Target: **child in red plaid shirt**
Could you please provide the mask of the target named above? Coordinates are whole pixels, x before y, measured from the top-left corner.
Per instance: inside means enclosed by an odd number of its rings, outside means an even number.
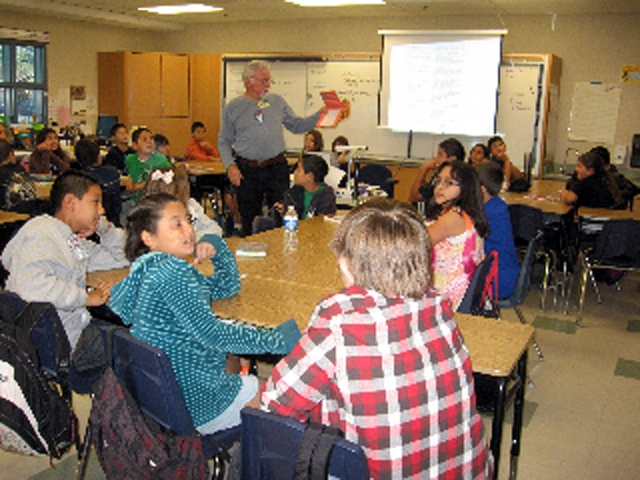
[[[372,479],[436,478],[441,479],[483,479],[491,477],[492,464],[476,402],[470,358],[452,314],[449,301],[430,288],[429,237],[421,217],[411,206],[393,200],[373,199],[356,208],[344,219],[330,245],[336,254],[346,289],[326,298],[316,307],[303,337],[289,355],[277,365],[262,395],[262,405],[275,413],[303,420],[307,419],[340,428],[347,439],[362,446],[367,456]]]

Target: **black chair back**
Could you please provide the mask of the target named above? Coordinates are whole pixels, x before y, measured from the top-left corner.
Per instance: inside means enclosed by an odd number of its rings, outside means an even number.
[[[356,178],[357,182],[375,186],[379,186],[382,190],[386,192],[389,198],[393,198],[394,192],[393,176],[389,168],[382,165],[372,164],[367,164],[358,171]]]
[[[604,223],[602,230],[596,238],[594,250],[591,260],[595,263],[613,265],[623,268],[636,268],[640,267],[640,221],[629,219],[624,219],[620,220],[610,220]]]

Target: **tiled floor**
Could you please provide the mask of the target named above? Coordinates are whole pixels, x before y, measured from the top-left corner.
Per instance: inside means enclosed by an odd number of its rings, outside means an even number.
[[[534,386],[527,388],[522,448],[517,477],[526,480],[567,480],[640,479],[640,323],[640,276],[631,275],[623,280],[621,294],[612,287],[601,287],[605,303],[597,305],[590,289],[583,319],[583,328],[574,328],[573,317],[551,310],[541,314],[538,307],[539,295],[531,290],[524,309],[525,317],[536,326],[536,338],[545,356],[545,362],[539,362],[534,351],[530,352],[529,373]],[[68,454],[55,471],[50,468],[48,459],[25,457],[0,451],[0,477],[14,479],[35,478],[39,480],[73,478],[74,456]],[[500,479],[508,478],[510,430],[507,426],[504,431]],[[88,398],[75,397],[75,405],[81,418],[86,419],[89,406]],[[92,454],[93,462],[86,479],[104,479],[95,463],[95,454]],[[505,321],[517,321],[514,311],[504,311]],[[484,421],[490,425],[490,416]]]

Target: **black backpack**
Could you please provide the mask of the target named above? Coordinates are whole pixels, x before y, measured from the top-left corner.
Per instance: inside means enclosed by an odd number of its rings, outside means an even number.
[[[190,436],[181,436],[165,429],[150,418],[143,414],[128,390],[124,387],[109,365],[94,386],[93,401],[90,417],[91,437],[102,468],[108,480],[143,480],[160,479],[183,480],[204,480],[209,476],[201,440],[195,433]],[[106,333],[106,344],[107,356],[111,357],[112,330]]]
[[[67,381],[70,353],[69,342],[55,308],[49,303],[27,303],[11,292],[0,292],[0,447],[5,450],[30,455],[46,455],[58,459],[73,445],[77,443],[77,419],[71,407],[71,395]]]

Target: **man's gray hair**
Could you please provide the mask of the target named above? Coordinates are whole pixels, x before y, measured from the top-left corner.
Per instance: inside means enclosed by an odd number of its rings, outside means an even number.
[[[269,63],[263,60],[251,60],[245,67],[242,75],[243,81],[253,76],[254,72],[259,69],[269,70],[270,72],[270,67]]]

